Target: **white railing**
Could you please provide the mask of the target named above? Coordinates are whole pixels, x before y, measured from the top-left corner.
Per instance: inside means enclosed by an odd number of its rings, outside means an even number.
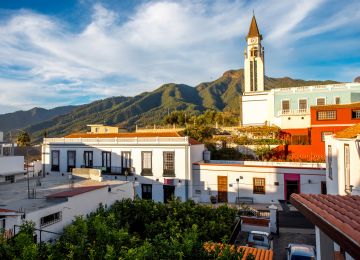
[[[306,109],[291,109],[287,110],[282,110],[278,112],[278,116],[282,116],[295,115],[305,115],[310,114],[310,110]]]
[[[237,164],[240,166],[244,165],[249,166],[259,166],[288,167],[293,167],[297,168],[301,167],[310,168],[326,168],[326,163],[322,163],[302,162],[287,162],[257,161],[242,161],[214,160],[210,160],[210,162],[208,163],[215,164]]]
[[[188,137],[146,137],[116,138],[68,138],[62,137],[64,138],[44,138],[43,143],[46,144],[78,144],[82,143],[91,144],[188,144]]]
[[[331,91],[333,89],[344,89],[359,88],[360,90],[360,83],[341,83],[337,84],[333,84],[321,85],[305,86],[288,88],[281,88],[273,89],[274,92],[290,92],[288,91],[295,92],[310,91],[322,89],[327,89]]]

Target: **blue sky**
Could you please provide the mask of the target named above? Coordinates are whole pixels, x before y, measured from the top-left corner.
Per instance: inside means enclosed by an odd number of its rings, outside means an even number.
[[[287,76],[304,79],[329,79],[348,82],[360,75],[360,1],[303,0],[293,1],[268,0],[264,1],[226,0],[211,1],[199,0],[156,1],[108,0],[97,1],[85,0],[63,0],[59,1],[39,0],[0,0],[0,114],[36,106],[48,108],[63,105],[84,103],[112,96],[132,96],[145,91],[150,91],[167,82],[183,83],[194,86],[201,82],[215,80],[226,70],[243,68],[244,38],[248,30],[253,9],[264,38],[266,74],[272,77]]]

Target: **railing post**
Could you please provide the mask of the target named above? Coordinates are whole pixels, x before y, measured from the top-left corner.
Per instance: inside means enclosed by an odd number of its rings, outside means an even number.
[[[270,232],[273,233],[277,233],[277,220],[276,216],[277,212],[277,208],[273,203],[270,207],[269,205],[270,215]]]

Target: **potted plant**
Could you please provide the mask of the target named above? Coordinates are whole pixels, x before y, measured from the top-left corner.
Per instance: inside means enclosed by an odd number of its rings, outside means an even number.
[[[212,204],[216,204],[217,202],[217,196],[211,195],[210,198],[210,200]]]

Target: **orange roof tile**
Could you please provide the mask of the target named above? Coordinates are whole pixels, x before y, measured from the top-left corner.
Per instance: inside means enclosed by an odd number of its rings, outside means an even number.
[[[353,102],[355,103],[343,104],[335,104],[329,105],[315,106],[310,107],[316,110],[325,110],[341,108],[359,108],[360,110],[360,102]]]
[[[3,212],[3,213],[6,212],[19,212],[17,211],[11,210],[3,208],[0,208],[0,213]]]
[[[157,133],[153,132],[145,133],[140,133],[132,132],[130,133],[74,133],[64,137],[67,138],[117,138],[115,137],[122,138],[145,137],[180,137],[180,135],[176,132],[161,132]]]
[[[314,224],[317,226],[331,238],[353,256],[360,252],[360,196],[354,196],[356,195],[348,196],[315,194],[291,194],[291,203],[306,217]]]
[[[356,125],[349,127],[343,130],[336,133],[335,136],[337,138],[356,138],[358,134],[359,136],[360,134],[360,124],[356,124]]]
[[[256,20],[255,15],[253,15],[249,30],[247,37],[247,38],[254,37],[260,37],[261,40],[262,38],[262,36],[259,31]]]
[[[245,260],[251,253],[255,259],[258,260],[272,260],[273,258],[273,251],[271,250],[259,249],[251,247],[244,246],[240,246],[236,247],[233,244],[230,249],[232,251],[237,250],[238,252],[243,249],[243,256],[241,260]],[[221,243],[209,242],[205,242],[203,246],[205,250],[206,251],[210,253],[214,253],[217,248],[221,251],[226,245]]]
[[[106,187],[106,185],[96,185],[98,186],[93,186],[79,187],[73,188],[73,189],[60,192],[51,194],[45,197],[50,198],[62,198],[71,197],[84,193],[96,190],[102,188]]]

